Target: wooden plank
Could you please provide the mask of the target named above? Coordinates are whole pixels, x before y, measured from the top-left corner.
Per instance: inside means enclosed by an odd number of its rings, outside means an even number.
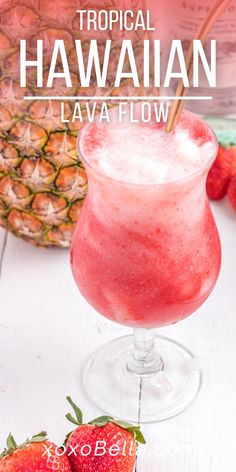
[[[4,274],[0,286],[0,434],[0,451],[3,447],[5,439],[10,430],[14,431],[17,439],[21,440],[38,430],[47,429],[54,441],[63,442],[65,433],[71,431],[71,426],[64,419],[69,407],[65,399],[69,393],[83,409],[87,420],[97,417],[98,409],[89,404],[80,382],[80,374],[89,354],[115,337],[127,332],[125,328],[121,328],[98,315],[87,303],[80,294],[75,284],[70,270],[68,250],[37,248],[9,235],[4,261]],[[15,395],[17,390],[17,402]]]

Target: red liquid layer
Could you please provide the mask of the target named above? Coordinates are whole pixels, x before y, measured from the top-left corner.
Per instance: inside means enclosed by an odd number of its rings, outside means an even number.
[[[115,322],[134,327],[156,327],[174,323],[186,317],[199,308],[209,295],[215,284],[220,270],[221,254],[219,235],[207,200],[205,187],[207,168],[179,181],[154,185],[131,185],[113,180],[99,174],[91,166],[88,170],[89,182],[89,191],[72,241],[71,262],[74,277],[80,290],[90,304],[99,312]],[[207,141],[209,138],[209,131],[206,127]]]
[[[90,196],[88,196],[72,241],[71,260],[72,268],[75,279],[83,295],[94,308],[105,316],[116,322],[130,326],[154,327],[174,323],[188,316],[200,307],[212,290],[219,274],[221,259],[220,243],[218,233],[207,200],[200,220],[194,226],[190,225],[182,226],[181,231],[176,231],[175,225],[153,224],[148,225],[148,221],[130,221],[129,225],[122,223],[113,224],[105,218],[105,223],[98,219],[90,204]]]

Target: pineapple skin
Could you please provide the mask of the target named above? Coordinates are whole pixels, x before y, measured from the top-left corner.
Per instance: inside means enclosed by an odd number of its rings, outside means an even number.
[[[79,31],[76,9],[96,8],[142,8],[143,0],[107,0],[96,2],[88,0],[27,0],[1,0],[0,5],[0,225],[25,240],[40,246],[51,246],[68,247],[87,192],[87,176],[76,150],[76,139],[81,123],[61,123],[60,103],[47,101],[27,101],[22,98],[26,95],[84,95],[103,94],[114,95],[114,105],[116,96],[120,94],[144,94],[144,90],[133,90],[128,80],[124,80],[120,90],[108,88],[98,91],[93,83],[88,91],[81,89],[74,67],[74,39],[84,37],[84,48],[89,40],[87,33]],[[36,85],[35,68],[28,75],[28,89],[19,88],[19,39],[27,39],[29,58],[36,59],[36,39],[43,39],[45,47],[44,54],[44,73],[47,78],[54,39],[64,39],[71,64],[73,84],[72,88],[66,88],[63,79],[56,79],[53,89],[37,89]],[[115,41],[112,53],[114,58],[109,75],[111,84],[114,75],[116,59],[120,38]],[[112,38],[113,32],[103,33],[97,32],[92,39],[98,39],[102,52],[105,39]],[[65,117],[71,119],[73,103],[67,101],[65,105]],[[133,43],[139,52],[142,37],[134,31]]]

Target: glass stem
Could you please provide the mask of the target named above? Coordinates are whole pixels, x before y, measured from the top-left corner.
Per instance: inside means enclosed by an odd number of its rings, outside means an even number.
[[[155,373],[162,371],[164,367],[163,362],[156,348],[155,343],[155,334],[154,330],[142,328],[135,328],[134,331],[134,349],[131,356],[131,359],[129,359],[127,367],[131,371],[136,373],[140,375],[147,375]]]

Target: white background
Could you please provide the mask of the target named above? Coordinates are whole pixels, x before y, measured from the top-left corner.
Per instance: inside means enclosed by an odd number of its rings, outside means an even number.
[[[68,251],[57,249],[38,249],[0,230],[0,253],[2,257],[0,285],[0,450],[4,447],[6,435],[11,431],[19,442],[43,429],[47,430],[51,439],[60,444],[71,428],[65,417],[68,408],[65,398],[69,393],[84,411],[86,420],[101,414],[86,399],[80,385],[81,368],[89,354],[108,341],[129,331],[102,318],[90,307],[78,292],[70,272]],[[214,204],[214,211],[220,232],[223,246],[223,265],[220,279],[212,296],[197,313],[177,325],[160,330],[164,334],[168,335],[185,344],[199,357],[204,373],[204,384],[196,403],[187,412],[172,420],[143,428],[151,451],[139,460],[137,470],[144,472],[223,472],[235,472],[236,468],[236,280],[236,215],[225,202]]]

